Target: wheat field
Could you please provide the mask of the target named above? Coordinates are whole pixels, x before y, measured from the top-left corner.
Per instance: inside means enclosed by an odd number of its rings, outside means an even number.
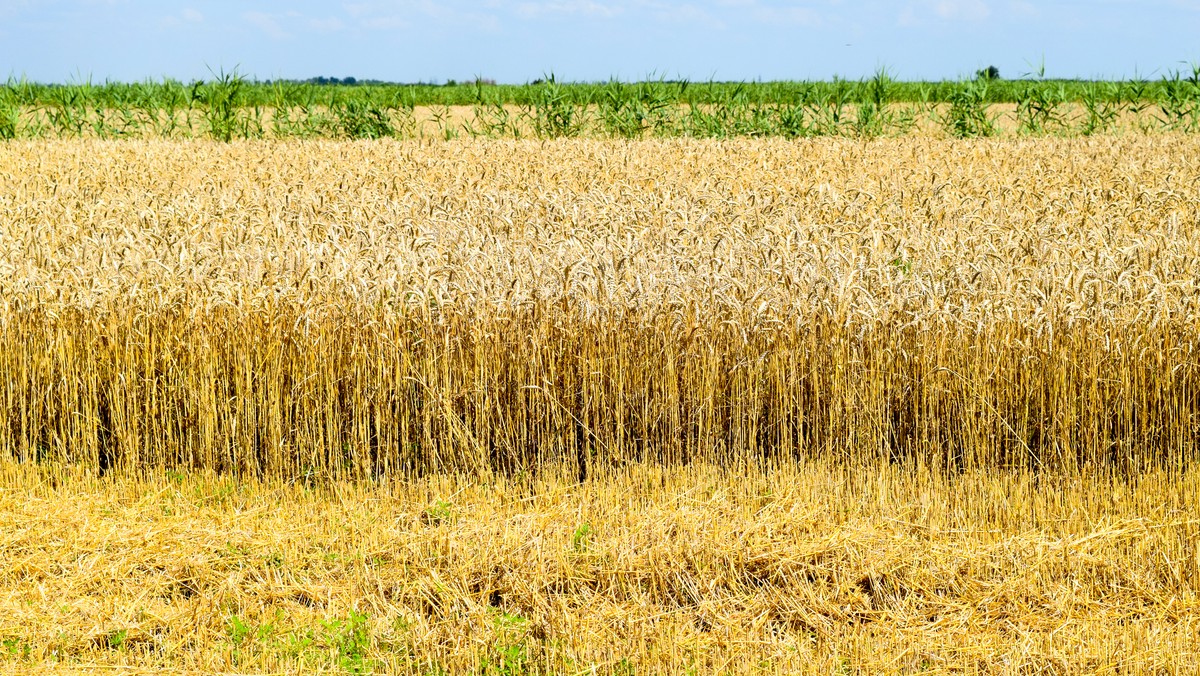
[[[1200,415],[1200,137],[1128,134],[1097,137],[956,140],[917,135],[894,139],[317,141],[39,140],[0,143],[0,503],[4,504],[0,637],[5,668],[454,673],[900,672],[1117,673],[1198,668],[1197,443]]]
[[[911,461],[932,467],[1184,467],[1194,456],[1200,399],[1196,351],[1200,269],[1199,142],[1189,137],[1012,141],[623,142],[295,143],[62,142],[3,145],[0,356],[9,379],[0,401],[0,453],[10,458],[114,467],[205,468],[264,476],[413,476],[430,471],[527,472],[558,465],[584,475],[644,460],[773,463],[814,456]]]

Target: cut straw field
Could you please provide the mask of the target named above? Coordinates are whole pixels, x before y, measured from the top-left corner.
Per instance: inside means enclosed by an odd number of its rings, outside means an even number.
[[[1200,498],[1200,474],[1147,473],[1139,479],[1037,477],[1008,471],[966,472],[953,478],[886,465],[867,470],[821,462],[737,476],[705,466],[674,470],[643,466],[617,477],[580,484],[562,479],[484,482],[461,476],[371,485],[304,485],[234,480],[202,474],[115,481],[8,467],[0,478],[0,670],[120,673],[706,674],[727,673],[1194,673],[1200,665],[1196,500]]]
[[[773,670],[1077,672],[1196,669],[1200,385],[1200,136],[1168,134],[956,140],[917,134],[894,139],[317,141],[40,140],[0,142],[0,514],[0,638],[11,669],[97,665],[237,671],[329,670],[653,673]]]

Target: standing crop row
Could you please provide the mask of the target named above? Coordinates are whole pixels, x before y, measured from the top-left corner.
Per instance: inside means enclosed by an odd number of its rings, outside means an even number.
[[[903,135],[915,131],[962,137],[987,136],[1003,132],[1025,135],[1089,135],[1114,131],[1195,133],[1200,127],[1200,70],[1189,73],[1174,71],[1157,80],[1091,81],[974,79],[955,82],[900,82],[883,70],[861,81],[778,83],[697,83],[661,80],[636,83],[563,83],[552,77],[524,86],[497,85],[478,80],[472,85],[322,85],[287,81],[260,83],[223,70],[208,81],[43,85],[15,79],[0,85],[0,138],[211,138],[223,141],[242,138],[521,137],[691,138],[852,136],[862,138]]]
[[[191,467],[264,475],[413,475],[444,470],[519,473],[555,466],[585,477],[638,462],[789,463],[809,457],[915,463],[937,469],[1015,467],[1047,469],[1181,467],[1194,461],[1200,413],[1200,236],[1200,145],[1188,137],[949,142],[909,137],[866,145],[847,140],[771,141],[348,143],[17,142],[0,147],[0,372],[0,455],[31,462],[76,463],[96,468]]]

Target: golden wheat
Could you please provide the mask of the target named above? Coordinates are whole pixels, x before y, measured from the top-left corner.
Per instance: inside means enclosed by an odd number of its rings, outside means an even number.
[[[785,462],[808,456],[907,459],[937,467],[1180,467],[1194,457],[1200,398],[1196,344],[1200,296],[1200,141],[1172,136],[962,143],[913,138],[867,143],[847,141],[373,143],[43,142],[0,145],[0,360],[8,379],[0,401],[0,452],[13,458],[114,467],[195,467],[289,476],[305,473],[364,476],[448,470],[519,472],[554,465],[585,473],[638,461]]]

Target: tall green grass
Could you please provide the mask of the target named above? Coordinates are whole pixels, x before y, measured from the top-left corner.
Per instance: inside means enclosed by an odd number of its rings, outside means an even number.
[[[871,138],[905,133],[916,127],[941,126],[950,136],[987,136],[1007,130],[1024,135],[1087,135],[1115,130],[1125,115],[1134,117],[1138,131],[1200,132],[1200,64],[1187,71],[1174,70],[1155,80],[1091,81],[1043,79],[1038,73],[1018,80],[985,79],[933,82],[896,81],[885,69],[866,79],[811,82],[696,82],[661,79],[633,82],[570,83],[551,76],[525,85],[496,85],[483,80],[444,86],[428,84],[320,84],[286,81],[258,82],[237,73],[220,71],[207,80],[188,83],[167,79],[158,81],[50,84],[11,79],[0,86],[0,139],[26,138],[206,137],[227,141],[239,138],[280,137],[366,138],[432,136],[541,137],[603,136],[617,138],[687,137],[691,138],[845,136]],[[428,111],[429,125],[418,122],[413,112],[418,108]]]

